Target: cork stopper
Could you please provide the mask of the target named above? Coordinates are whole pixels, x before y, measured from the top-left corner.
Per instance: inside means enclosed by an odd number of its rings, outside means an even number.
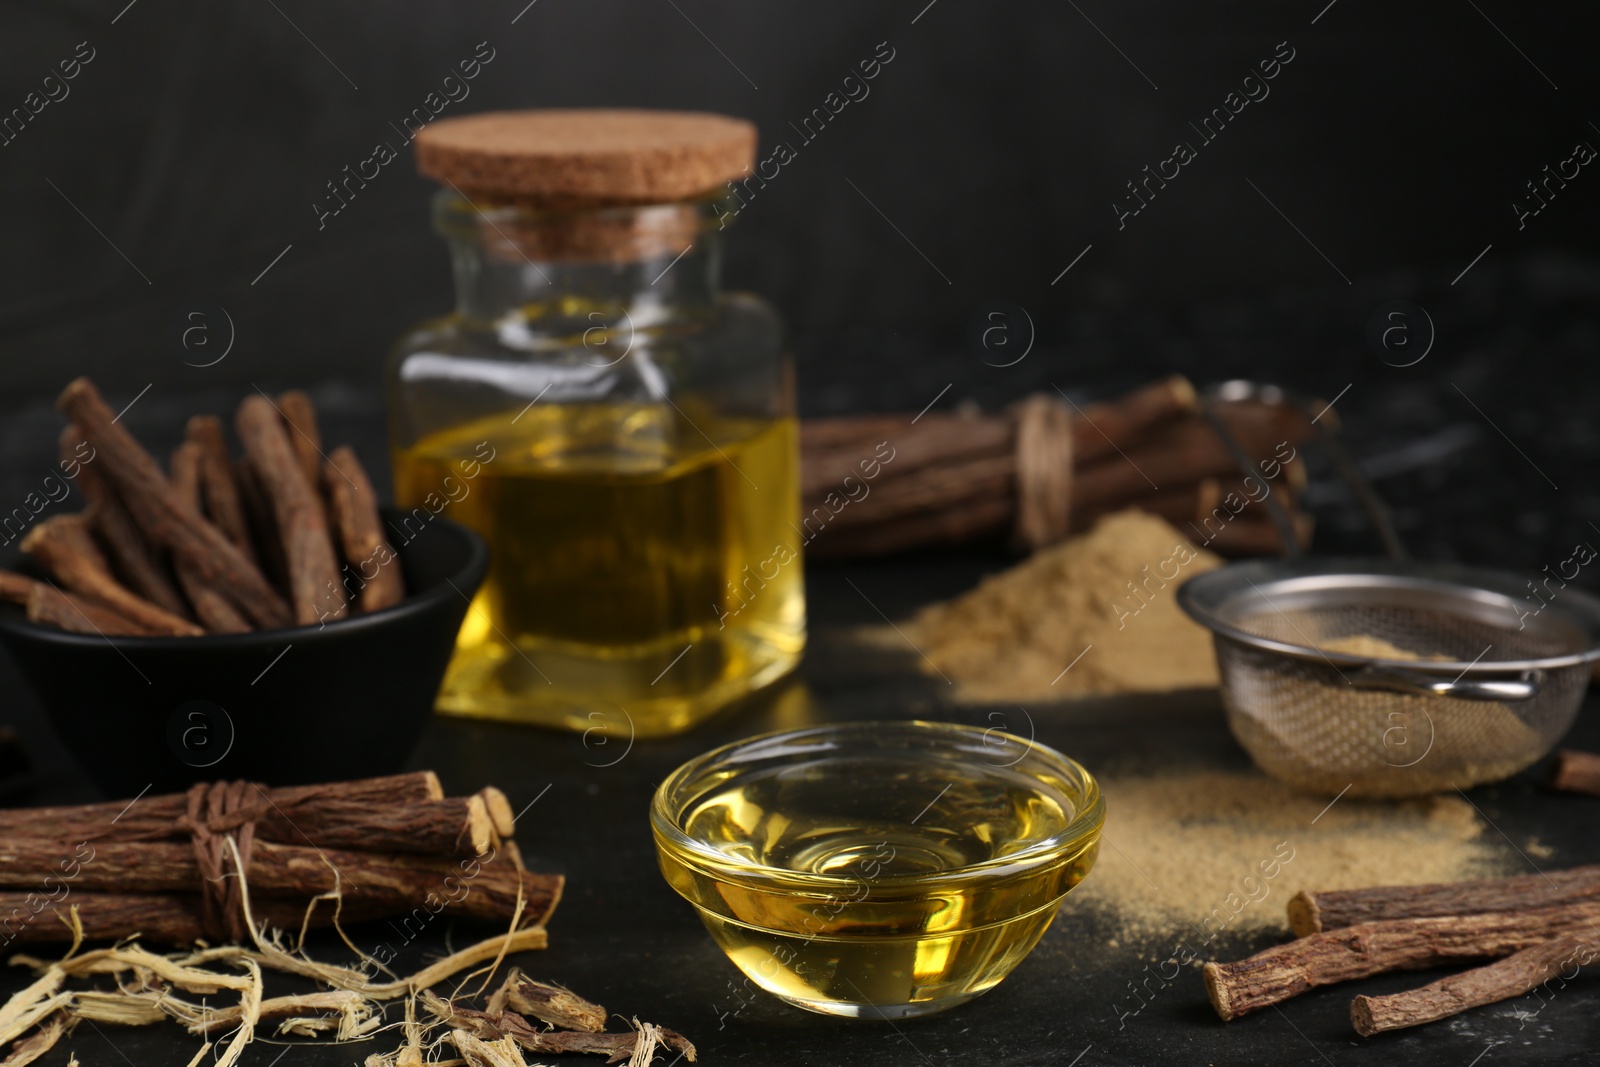
[[[471,197],[501,203],[551,207],[662,204],[696,198],[747,172],[755,158],[756,128],[747,121],[709,113],[646,110],[580,109],[490,112],[437,121],[420,130],[415,141],[419,173],[452,186]]]

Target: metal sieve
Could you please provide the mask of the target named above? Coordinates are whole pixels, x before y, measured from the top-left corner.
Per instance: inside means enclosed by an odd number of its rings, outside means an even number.
[[[1583,699],[1593,661],[1600,657],[1600,600],[1570,588],[1544,589],[1541,600],[1521,578],[1491,570],[1400,560],[1291,559],[1234,564],[1189,580],[1177,593],[1182,610],[1213,633],[1229,727],[1259,767],[1273,776],[1304,790],[1356,796],[1402,796],[1428,793],[1503,779],[1546,755],[1570,726]],[[1338,650],[1352,638],[1365,647]]]

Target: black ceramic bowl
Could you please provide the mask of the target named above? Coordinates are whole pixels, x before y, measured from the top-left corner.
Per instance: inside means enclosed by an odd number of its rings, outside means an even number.
[[[0,608],[0,638],[31,685],[65,743],[97,785],[112,797],[133,796],[145,788],[174,792],[198,781],[233,778],[292,785],[378,775],[399,771],[427,722],[462,620],[488,566],[488,549],[477,533],[437,516],[408,543],[396,546],[409,595],[396,607],[323,625],[201,637],[105,637],[75,634],[30,623],[14,605]]]

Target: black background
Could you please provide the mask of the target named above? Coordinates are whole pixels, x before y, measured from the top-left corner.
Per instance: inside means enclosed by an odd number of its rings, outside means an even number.
[[[1590,36],[1573,29],[1582,8],[1461,3],[1155,4],[737,4],[684,0],[352,4],[40,1],[0,5],[0,105],[9,113],[85,40],[96,57],[0,154],[0,433],[6,498],[24,494],[51,453],[43,404],[74,374],[91,373],[116,400],[153,386],[128,419],[138,432],[157,435],[200,394],[225,411],[243,388],[313,384],[332,424],[376,425],[382,364],[398,333],[451,304],[447,259],[426,218],[430,185],[414,175],[408,150],[319,231],[315,203],[346,165],[354,166],[484,41],[495,57],[445,115],[496,107],[624,105],[712,109],[755,119],[765,155],[786,139],[800,152],[729,230],[728,282],[775,299],[793,328],[804,413],[948,406],[967,396],[993,407],[1050,384],[1087,396],[1176,369],[1204,382],[1242,375],[1283,382],[1339,403],[1357,454],[1375,461],[1419,553],[1543,565],[1600,520],[1600,500],[1581,488],[1591,455],[1600,197],[1587,167],[1520,231],[1513,202],[1581,139],[1600,146]],[[1113,205],[1145,165],[1155,166],[1282,41],[1296,58],[1121,231]],[[1425,309],[1437,335],[1427,359],[1404,370],[1381,363],[1364,339],[1369,318],[1402,297]],[[973,316],[996,298],[1027,310],[1035,346],[1020,364],[994,368],[967,340]],[[808,145],[791,130],[886,41],[895,59]],[[213,347],[184,349],[178,335],[199,308]],[[1463,519],[1465,495],[1496,496],[1495,515]],[[1343,519],[1323,524],[1337,546]]]
[[[765,154],[885,41],[896,58],[749,206],[728,235],[727,283],[773,298],[792,325],[804,414],[978,402],[991,408],[1052,384],[1087,399],[1175,370],[1203,383],[1242,375],[1276,381],[1337,402],[1351,448],[1392,504],[1414,553],[1536,572],[1600,533],[1597,426],[1600,175],[1588,166],[1520,231],[1512,202],[1581,140],[1600,147],[1593,41],[1583,7],[1483,0],[1399,5],[1363,0],[1245,3],[731,3],[720,0],[574,0],[316,5],[297,0],[34,0],[0,4],[0,114],[8,114],[85,40],[96,57],[0,154],[0,485],[7,509],[50,471],[58,422],[49,401],[71,376],[93,374],[137,434],[161,453],[194,410],[228,411],[249,387],[310,386],[331,441],[350,440],[381,469],[381,367],[394,337],[452,301],[445,249],[427,226],[429,192],[405,152],[320,231],[313,203],[480,45],[496,55],[449,115],[490,108],[601,105],[712,109],[756,120]],[[575,879],[547,966],[583,990],[690,1032],[716,1060],[835,1062],[1066,1062],[1093,1041],[1092,1062],[1384,1062],[1393,1056],[1463,1065],[1502,1037],[1485,1061],[1584,1062],[1592,1043],[1585,997],[1559,1001],[1535,1041],[1499,1016],[1352,1048],[1341,989],[1223,1030],[1189,984],[1130,1034],[1117,1031],[1106,1006],[1142,960],[1075,955],[1084,924],[1063,923],[1008,987],[926,1027],[915,1050],[889,1031],[822,1024],[763,1000],[724,1032],[712,1011],[731,972],[649,868],[640,807],[652,777],[712,740],[785,719],[783,696],[763,712],[597,772],[573,739],[440,722],[424,750],[456,789],[499,781],[521,806],[556,781],[532,848]],[[961,588],[1004,559],[961,556],[810,573],[814,632],[878,619],[842,582],[850,574],[893,616]],[[1296,58],[1122,231],[1112,206],[1145,165],[1155,166],[1282,41]],[[1160,735],[1167,750],[1233,751],[1208,704],[1192,720],[1157,709],[1134,745],[1111,714],[1082,737],[1062,728],[1044,739],[1115,764]],[[1599,859],[1587,807],[1555,813],[1526,781],[1475,799],[1510,833],[1559,841],[1561,863]],[[820,715],[967,714],[886,682],[864,692],[821,642],[805,669]],[[18,720],[42,760],[41,800],[86,795],[7,669],[0,721]],[[1035,338],[1028,356],[1010,367],[968,343],[973,316],[994,299],[1027,310]],[[1317,477],[1309,494],[1322,550],[1372,547],[1336,485]],[[1429,331],[1415,320],[1404,357],[1368,345],[1368,321],[1402,298],[1426,310],[1434,344],[1413,367]],[[137,1059],[180,1061],[179,1042],[150,1033],[115,1037]],[[192,310],[206,314],[212,348],[183,348],[178,335]],[[80,1031],[77,1051],[116,1063],[99,1037]],[[619,842],[612,863],[591,823]]]
[[[1364,360],[1360,324],[1385,296],[1423,297],[1443,336],[1428,375],[1474,341],[1465,324],[1486,293],[1516,278],[1543,297],[1563,295],[1534,275],[1592,254],[1600,203],[1587,168],[1519,233],[1511,201],[1582,139],[1597,143],[1591,38],[1571,25],[1582,8],[1451,3],[1396,5],[1350,0],[1303,4],[932,4],[737,4],[690,0],[349,5],[149,1],[40,3],[0,5],[0,106],[9,112],[85,39],[97,57],[1,154],[5,256],[0,269],[0,327],[7,343],[6,387],[52,393],[71,372],[93,371],[108,387],[331,378],[369,386],[394,335],[449,303],[446,257],[426,225],[427,184],[400,158],[320,232],[312,205],[345,165],[354,165],[483,41],[496,56],[447,114],[503,107],[626,105],[720,110],[758,122],[764,155],[886,40],[896,57],[741,217],[730,242],[729,282],[773,297],[794,325],[809,410],[927,402],[910,387],[927,375],[989,398],[1016,394],[1052,376],[1077,385],[1180,367],[1200,377],[1245,371],[1336,391]],[[1296,57],[1150,207],[1119,232],[1112,204],[1141,169],[1166,157],[1282,41]],[[1038,328],[1040,358],[1000,374],[963,352],[966,317],[990,297],[1027,307]],[[226,307],[239,329],[235,352],[206,377],[186,372],[169,336],[172,317],[204,302]],[[1239,344],[1268,317],[1314,306],[1325,310],[1266,353]],[[1495,247],[1454,289],[1448,283],[1489,243]],[[1088,244],[1095,246],[1058,285],[1049,283]],[[294,247],[258,284],[250,283],[288,244]],[[1556,371],[1533,354],[1523,371]]]

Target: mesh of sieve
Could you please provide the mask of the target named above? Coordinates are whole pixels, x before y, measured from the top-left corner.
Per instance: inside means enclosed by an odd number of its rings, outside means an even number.
[[[1240,564],[1194,579],[1179,594],[1185,611],[1214,632],[1223,700],[1234,735],[1263,770],[1302,789],[1332,794],[1399,796],[1462,788],[1507,777],[1547,754],[1570,725],[1585,691],[1600,632],[1600,602],[1569,589],[1534,614],[1538,602],[1522,599],[1516,578],[1492,572],[1400,562],[1314,560]],[[1349,638],[1377,639],[1399,651],[1387,659],[1336,650]]]

